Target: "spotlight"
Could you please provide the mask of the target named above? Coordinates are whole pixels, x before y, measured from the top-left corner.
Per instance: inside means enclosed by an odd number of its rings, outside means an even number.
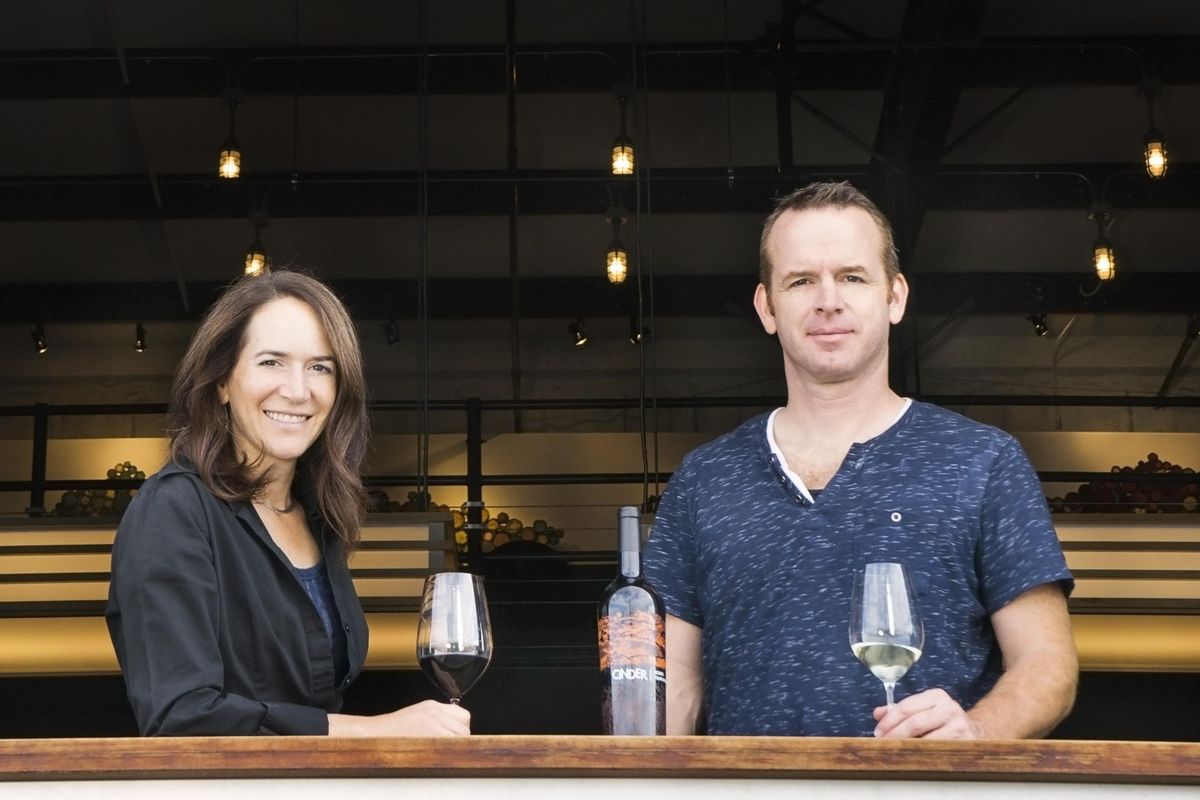
[[[1049,331],[1046,314],[1030,314],[1025,318],[1032,323],[1036,335],[1040,337],[1046,336]]]
[[[229,136],[221,147],[218,163],[218,177],[225,179],[235,179],[240,176],[241,166],[241,152],[235,137],[235,125],[236,111],[240,101],[240,92],[231,90],[224,95],[224,101],[229,110],[230,125]]]
[[[588,341],[584,320],[580,318],[569,324],[568,328],[573,338],[574,344],[576,347],[586,345]]]
[[[33,331],[31,331],[31,336],[35,344],[35,349],[38,354],[43,354],[47,352],[48,348],[45,333],[42,326],[39,322]]]
[[[626,221],[626,212],[624,208],[617,206],[609,208],[607,219],[613,228],[613,237],[606,254],[606,273],[610,284],[618,285],[624,282],[628,273],[628,253],[623,244],[620,237],[620,228]]]
[[[629,339],[630,343],[636,346],[641,344],[644,338],[649,335],[649,328],[644,326],[639,325],[639,320],[636,310],[630,314]]]
[[[634,144],[627,134],[626,129],[626,106],[628,98],[623,93],[619,98],[621,122],[620,133],[613,143],[611,153],[611,172],[615,175],[633,175],[635,165]]]
[[[139,353],[145,352],[146,346],[146,331],[142,323],[137,323],[135,331],[135,337],[134,350]]]
[[[384,332],[387,346],[392,346],[400,341],[400,332],[397,320],[392,319],[381,326]]]

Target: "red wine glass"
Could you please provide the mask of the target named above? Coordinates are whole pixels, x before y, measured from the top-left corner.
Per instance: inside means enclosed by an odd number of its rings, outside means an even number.
[[[482,577],[466,573],[450,572],[430,575],[424,583],[417,634],[417,655],[422,671],[448,698],[450,702],[457,705],[465,693],[477,682],[489,665],[492,654],[492,636]]]

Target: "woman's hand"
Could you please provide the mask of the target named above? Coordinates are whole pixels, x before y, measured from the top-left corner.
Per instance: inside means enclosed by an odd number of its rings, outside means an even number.
[[[464,736],[470,734],[470,713],[460,706],[428,700],[388,713],[375,716],[361,716],[338,714],[329,714],[329,736],[343,737],[366,736]]]

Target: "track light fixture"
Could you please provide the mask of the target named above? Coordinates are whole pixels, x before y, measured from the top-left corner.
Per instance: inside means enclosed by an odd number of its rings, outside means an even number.
[[[1033,324],[1035,334],[1039,337],[1043,337],[1049,334],[1049,329],[1045,313],[1031,313],[1025,318]]]
[[[626,127],[626,105],[629,98],[622,93],[619,97],[621,123],[619,136],[613,142],[611,153],[611,171],[613,175],[633,175],[635,165],[634,144],[627,134]]]
[[[649,328],[643,326],[638,323],[640,322],[636,309],[630,313],[629,342],[636,346],[641,344],[644,338],[649,335]]]
[[[389,346],[396,344],[400,341],[400,332],[398,323],[394,318],[381,326],[385,335],[386,344]]]
[[[613,237],[608,247],[606,255],[606,273],[610,284],[618,285],[624,282],[628,274],[628,252],[621,241],[620,228],[626,221],[626,210],[619,206],[612,206],[608,212],[607,219],[613,230]]]
[[[146,330],[142,323],[137,323],[135,330],[135,337],[134,350],[139,353],[145,352],[146,346]]]
[[[42,324],[38,323],[33,331],[30,332],[35,345],[36,354],[44,354],[48,349],[46,337]]]
[[[251,219],[255,233],[254,239],[245,253],[244,264],[244,274],[256,276],[270,271],[271,260],[261,240],[261,231],[268,226],[268,219],[265,213],[254,213]]]
[[[229,110],[230,128],[228,137],[221,147],[218,163],[218,177],[225,179],[235,179],[241,176],[241,151],[235,137],[235,125],[236,111],[241,99],[240,91],[230,90],[222,97]]]
[[[573,338],[574,345],[577,347],[586,345],[588,341],[588,336],[586,332],[585,322],[581,317],[569,324],[568,328]]]
[[[1105,226],[1110,223],[1112,215],[1107,205],[1095,204],[1088,216],[1097,222],[1098,235],[1093,245],[1093,266],[1098,277],[1102,283],[1110,281],[1116,276],[1116,258],[1114,249],[1105,234]]]
[[[1150,177],[1156,179],[1164,177],[1167,171],[1168,163],[1167,149],[1163,135],[1156,127],[1154,115],[1154,97],[1158,94],[1160,87],[1157,81],[1146,81],[1143,86],[1142,92],[1146,98],[1149,128],[1144,139],[1144,163],[1146,170]]]

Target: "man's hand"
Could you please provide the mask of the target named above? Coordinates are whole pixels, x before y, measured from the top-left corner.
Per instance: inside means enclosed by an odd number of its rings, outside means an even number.
[[[1065,597],[1056,583],[1032,588],[993,614],[991,620],[1003,656],[1004,672],[992,690],[967,712],[942,689],[932,689],[907,697],[891,708],[875,708],[876,737],[972,738],[1028,738],[1044,736],[1067,715],[1073,703],[1078,675],[1078,667]]]
[[[875,736],[885,738],[975,739],[983,738],[982,726],[969,718],[964,710],[948,693],[941,689],[931,689],[905,698],[891,707],[882,706],[875,709],[873,715],[878,724],[875,730]]]

